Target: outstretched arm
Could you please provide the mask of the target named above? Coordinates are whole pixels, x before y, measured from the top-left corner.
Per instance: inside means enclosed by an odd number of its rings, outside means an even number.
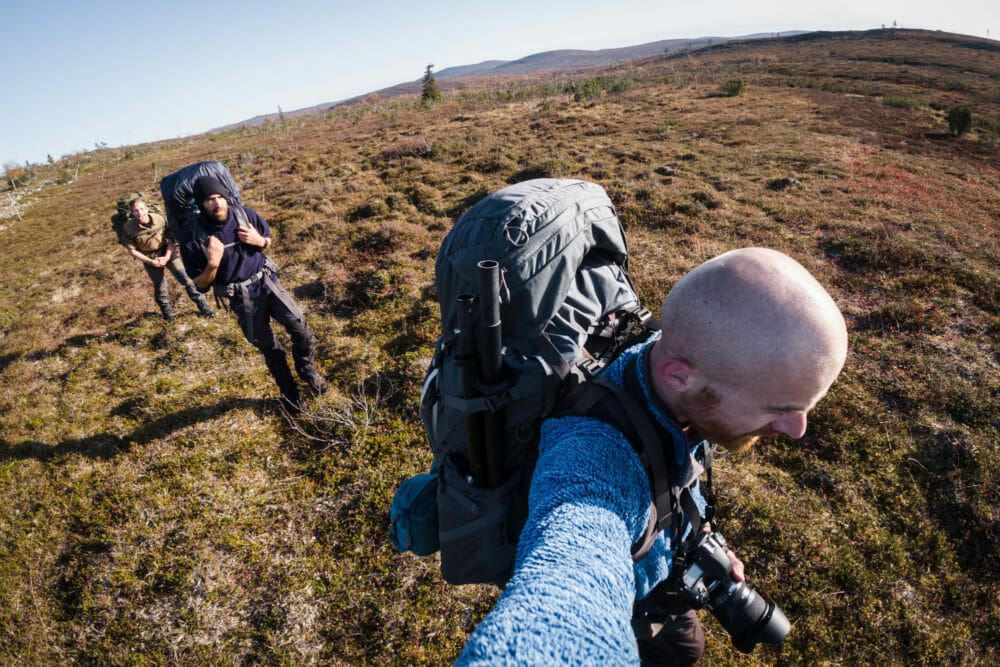
[[[637,457],[623,436],[611,427],[594,420],[571,417],[545,422],[531,490],[529,517],[519,544],[515,573],[495,607],[470,638],[458,664],[587,664],[639,662],[631,622],[636,579],[629,549],[643,532],[649,504],[648,482]]]

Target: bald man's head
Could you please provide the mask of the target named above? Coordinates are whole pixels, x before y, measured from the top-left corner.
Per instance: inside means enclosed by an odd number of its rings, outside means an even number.
[[[846,358],[847,334],[843,317],[831,297],[804,267],[780,252],[762,248],[748,248],[728,252],[704,263],[683,277],[665,298],[661,313],[662,338],[657,343],[659,356],[670,355],[683,360],[709,381],[743,389],[757,389],[780,385],[795,375],[823,393],[837,376]]]

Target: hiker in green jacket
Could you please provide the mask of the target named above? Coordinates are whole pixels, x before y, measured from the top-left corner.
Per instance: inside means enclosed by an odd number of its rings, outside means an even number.
[[[147,203],[140,198],[133,198],[129,204],[130,216],[122,228],[121,241],[130,255],[141,262],[154,286],[154,299],[166,320],[171,321],[174,316],[164,272],[164,266],[168,269],[179,283],[184,286],[190,298],[197,306],[202,316],[213,317],[215,313],[205,296],[196,287],[185,271],[179,254],[162,216],[149,210]]]

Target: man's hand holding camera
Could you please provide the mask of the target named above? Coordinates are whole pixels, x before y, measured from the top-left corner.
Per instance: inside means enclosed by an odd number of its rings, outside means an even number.
[[[743,564],[728,547],[725,539],[720,533],[704,530],[694,539],[684,543],[675,557],[675,567],[670,576],[675,591],[694,609],[708,608],[732,638],[735,648],[748,654],[758,643],[781,644],[790,629],[790,624],[781,609],[763,597],[745,582],[743,575]]]
[[[727,549],[726,553],[732,564],[731,576],[737,581],[745,581],[744,570],[744,565],[731,549]]]

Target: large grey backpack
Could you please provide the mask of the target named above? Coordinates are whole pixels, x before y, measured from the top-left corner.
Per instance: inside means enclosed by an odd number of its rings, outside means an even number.
[[[517,541],[526,518],[528,489],[537,451],[540,424],[572,388],[596,375],[622,350],[643,334],[650,313],[642,308],[628,275],[628,254],[623,230],[607,193],[596,183],[570,179],[536,179],[512,185],[485,197],[459,218],[441,246],[434,269],[443,328],[421,394],[421,416],[435,459],[430,473],[406,480],[398,490],[391,509],[391,535],[395,547],[425,556],[440,548],[442,574],[451,584],[505,583],[511,573]]]

